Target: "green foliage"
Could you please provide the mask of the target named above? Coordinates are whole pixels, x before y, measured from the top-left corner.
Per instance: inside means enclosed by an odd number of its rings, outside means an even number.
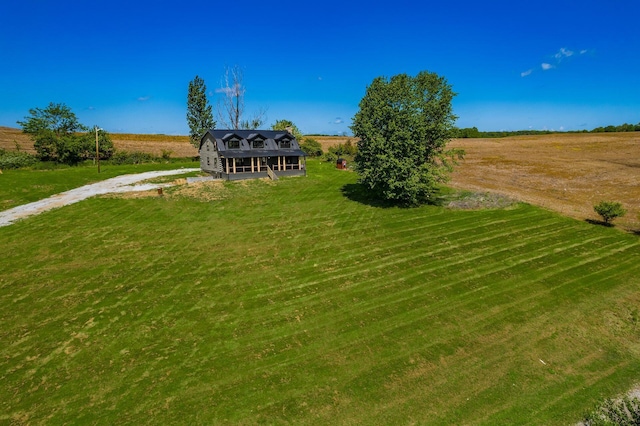
[[[203,135],[210,129],[215,128],[216,123],[213,118],[212,108],[207,99],[206,86],[203,79],[196,75],[194,79],[189,83],[187,99],[187,121],[190,131],[189,137],[191,143],[195,148],[199,148],[200,141]]]
[[[625,397],[618,400],[607,399],[584,417],[583,422],[584,426],[635,426],[640,425],[640,400],[636,398]]]
[[[38,135],[45,132],[53,132],[57,138],[80,131],[87,130],[87,128],[79,123],[76,116],[66,104],[57,104],[52,102],[45,108],[34,108],[29,110],[30,116],[25,117],[25,121],[16,121],[22,128],[23,132],[32,135]]]
[[[300,144],[301,149],[310,157],[318,157],[323,155],[323,150],[321,144],[317,140],[310,138],[305,138]]]
[[[96,131],[79,123],[75,115],[70,108],[63,104],[56,104],[52,103],[45,109],[37,108],[29,110],[30,116],[25,117],[24,121],[16,122],[22,126],[23,132],[29,134],[33,141],[37,156],[42,161],[51,161],[59,163],[74,165],[88,159],[95,159]],[[113,145],[107,132],[103,130],[97,130],[99,157],[106,160],[113,154]]]
[[[160,161],[161,159],[153,154],[141,152],[132,152],[121,150],[117,150],[110,160],[110,163],[116,165],[135,164],[152,163]]]
[[[611,125],[604,127],[597,127],[591,131],[595,133],[608,132],[629,132],[640,131],[640,123],[634,125],[632,124],[625,123],[617,126]]]
[[[601,216],[605,223],[609,224],[613,220],[618,217],[623,217],[626,213],[626,211],[619,202],[603,201],[594,206],[594,211]]]
[[[381,199],[408,205],[415,205],[428,199],[434,192],[439,184],[446,181],[456,155],[460,156],[461,152],[444,150],[453,133],[455,117],[452,110],[453,91],[445,79],[434,73],[424,71],[413,77],[401,74],[388,78],[380,77],[374,79],[360,103],[351,128],[355,136],[360,138],[358,145],[358,153],[355,158],[355,168],[360,176],[360,182]]]
[[[328,151],[330,152],[325,153],[324,156],[323,155],[325,161],[329,162],[334,163],[336,162],[338,157],[337,156],[335,153]]]
[[[351,139],[348,139],[345,143],[341,143],[337,145],[329,147],[328,151],[334,154],[338,157],[348,156],[349,157],[354,157],[357,153],[357,146],[352,143]]]
[[[635,125],[626,123],[618,126],[610,125],[603,127],[597,127],[590,131],[585,130],[573,131],[563,131],[561,132],[549,130],[528,130],[506,131],[479,131],[476,127],[466,128],[456,128],[454,137],[459,138],[497,138],[528,135],[543,135],[559,133],[591,133],[614,132],[629,132],[640,131],[640,123]]]
[[[0,170],[5,169],[14,169],[31,166],[38,161],[37,157],[31,154],[25,152],[19,151],[8,151],[4,149],[0,148]]]
[[[171,154],[174,152],[171,150],[162,149],[161,151],[162,153],[161,155],[162,159],[167,161],[171,159]]]
[[[277,120],[271,127],[272,130],[287,130],[287,128],[291,128],[291,132],[298,141],[302,142],[303,135],[298,128],[291,120]]]

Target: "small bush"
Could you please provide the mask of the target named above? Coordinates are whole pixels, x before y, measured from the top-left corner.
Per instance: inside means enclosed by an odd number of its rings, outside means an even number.
[[[625,215],[626,211],[619,202],[614,202],[606,201],[602,201],[593,207],[595,212],[599,214],[602,218],[606,224],[608,224],[617,217],[621,217]]]
[[[345,143],[341,143],[335,146],[330,147],[328,151],[339,157],[347,156],[352,157],[357,154],[357,145],[352,144],[351,139],[348,139]]]
[[[301,144],[300,147],[308,156],[313,157],[319,157],[323,155],[323,151],[320,143],[314,139],[310,138],[306,138]]]
[[[626,397],[620,400],[615,400],[607,399],[592,411],[585,416],[582,423],[586,426],[602,426],[606,425],[625,426],[631,426],[640,425],[640,399]]]
[[[38,162],[36,156],[30,154],[22,151],[7,151],[3,149],[0,149],[0,169],[15,169],[24,167],[28,167],[33,165]]]
[[[331,152],[327,152],[324,156],[325,160],[328,162],[336,162],[338,157],[337,156],[337,155]]]
[[[156,162],[160,160],[158,157],[148,153],[136,152],[120,151],[116,151],[110,159],[110,163],[116,165],[134,164],[151,163]]]
[[[174,151],[162,149],[162,153],[161,158],[167,161],[168,161],[171,159],[171,155],[173,152]]]

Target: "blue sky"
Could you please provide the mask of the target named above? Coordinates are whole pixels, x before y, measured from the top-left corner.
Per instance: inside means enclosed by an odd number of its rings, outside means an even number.
[[[266,108],[267,127],[278,119],[290,119],[305,133],[339,134],[347,131],[368,84],[376,77],[427,70],[445,76],[457,94],[454,104],[458,127],[477,127],[481,130],[520,130],[524,129],[583,130],[605,125],[640,122],[640,0],[579,1],[431,1],[355,2],[331,0],[315,2],[273,1],[110,1],[21,0],[0,5],[0,126],[16,127],[32,107],[45,107],[51,102],[67,104],[85,125],[98,125],[111,132],[187,134],[186,99],[188,84],[197,74],[205,80],[214,109],[219,95],[215,93],[227,66],[238,65],[243,69],[247,112]]]

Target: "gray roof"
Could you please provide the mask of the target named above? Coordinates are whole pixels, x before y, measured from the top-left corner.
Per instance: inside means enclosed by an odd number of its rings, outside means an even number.
[[[277,156],[307,156],[301,149],[298,142],[293,135],[285,131],[264,130],[214,129],[210,129],[201,139],[200,148],[207,135],[211,135],[216,140],[216,147],[221,157],[232,158],[266,157]],[[239,141],[239,149],[227,149],[227,142],[234,139]],[[262,140],[264,143],[262,148],[252,148],[252,142],[256,140]],[[289,141],[291,145],[287,148],[281,148],[279,144],[283,141]]]

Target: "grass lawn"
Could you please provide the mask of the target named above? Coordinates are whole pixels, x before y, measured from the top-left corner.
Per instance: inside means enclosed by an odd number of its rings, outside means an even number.
[[[0,175],[0,211],[35,201],[87,184],[93,183],[124,174],[137,173],[155,170],[161,170],[176,169],[182,167],[188,168],[193,167],[200,167],[198,162],[185,161],[177,163],[151,163],[135,165],[119,165],[101,164],[101,173],[97,174],[97,168],[84,166],[72,167],[63,167],[51,170],[7,169]]]
[[[308,161],[308,177],[265,181],[247,181],[204,186],[199,194],[174,187],[163,197],[133,198],[98,197],[0,228],[0,384],[0,422],[30,423],[281,424],[574,424],[597,400],[626,391],[640,380],[640,240],[636,236],[566,218],[522,203],[508,209],[455,211],[432,205],[411,209],[377,207],[358,199],[355,174],[334,169],[331,164]]]

